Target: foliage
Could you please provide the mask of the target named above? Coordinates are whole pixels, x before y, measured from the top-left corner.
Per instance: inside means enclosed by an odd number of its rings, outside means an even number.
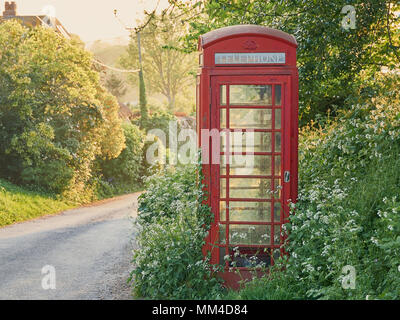
[[[126,53],[127,45],[115,43],[110,43],[106,41],[96,40],[89,46],[86,49],[93,53],[94,59],[106,65],[117,68],[120,68],[119,62],[120,56]],[[110,90],[107,86],[107,82],[114,74],[124,85],[124,91],[127,90],[121,97],[117,97],[119,101],[126,104],[131,101],[136,100],[138,96],[136,88],[130,85],[127,73],[116,72],[110,69],[108,69],[96,63],[95,62],[94,66],[98,71],[100,75],[100,81],[103,86]]]
[[[399,20],[394,13],[400,6],[390,1],[378,0],[331,1],[319,0],[314,1],[294,0],[286,1],[274,0],[270,1],[258,0],[253,1],[241,0],[200,0],[188,7],[187,3],[180,1],[183,9],[195,13],[196,18],[190,21],[191,29],[190,34],[186,37],[189,48],[195,52],[199,35],[214,29],[226,26],[240,24],[251,24],[262,25],[282,30],[294,35],[298,42],[298,62],[300,82],[300,117],[302,126],[312,120],[318,120],[325,117],[328,111],[334,112],[338,109],[347,109],[351,104],[345,102],[354,95],[360,83],[364,82],[366,77],[371,77],[384,66],[391,68],[397,68],[400,62],[399,57],[400,30],[398,26]],[[341,13],[342,9],[346,5],[353,5],[356,11],[356,24],[355,29],[342,29],[342,21],[346,15]],[[360,76],[362,71],[368,71],[363,73],[364,77]]]
[[[134,182],[136,183],[130,182],[126,183],[117,181],[106,181],[103,177],[95,176],[92,182],[94,188],[94,192],[97,200],[107,199],[122,195],[139,192],[143,190],[143,186],[142,182]]]
[[[195,80],[193,73],[197,65],[195,54],[189,54],[177,49],[179,46],[179,39],[186,33],[185,25],[181,23],[184,14],[175,10],[171,10],[158,15],[153,14],[148,19],[148,23],[143,29],[141,33],[141,40],[144,76],[146,83],[146,87],[153,93],[161,94],[168,100],[168,111],[175,111],[178,105],[176,100],[180,99],[182,104],[187,104],[193,99],[193,95],[190,95],[190,99],[186,99],[185,94],[187,88],[194,86]],[[121,63],[124,67],[131,68],[138,68],[138,48],[135,40],[131,41],[126,55],[121,57]],[[136,84],[138,80],[136,76],[131,76],[131,81]]]
[[[284,267],[279,281],[261,282],[248,286],[238,297],[257,297],[261,299],[272,297],[274,291],[285,287],[291,298],[324,299],[400,299],[399,254],[400,224],[399,214],[400,206],[399,192],[400,186],[399,156],[400,148],[400,92],[398,86],[399,78],[385,75],[382,87],[378,81],[374,89],[378,97],[354,106],[339,119],[329,122],[326,127],[317,129],[307,128],[302,131],[300,150],[300,190],[297,204],[293,207],[295,211],[286,227],[290,235],[286,247],[289,253],[289,259],[278,266],[280,270]],[[345,265],[356,268],[355,289],[344,289],[341,282],[346,280]],[[272,279],[277,275],[273,272]]]
[[[170,168],[162,176],[156,175],[149,177],[146,184],[146,192],[140,196],[139,207],[140,214],[138,220],[140,224],[150,224],[154,219],[158,219],[160,216],[171,217],[175,216],[183,202],[183,203],[197,200],[196,195],[194,192],[197,185],[197,175],[193,174],[193,170],[185,169],[179,169],[176,171]]]
[[[171,113],[167,111],[159,110],[150,114],[147,120],[144,124],[144,128],[148,131],[154,129],[159,129],[161,130],[168,135],[169,129],[169,125],[170,121],[175,121],[177,120],[175,116]],[[137,123],[138,123],[142,120],[138,120]]]
[[[143,164],[144,142],[144,134],[137,126],[130,124],[123,124],[125,139],[125,148],[117,158],[104,160],[100,161],[101,171],[106,181],[110,182],[112,184],[121,184],[129,185],[141,182],[143,173]]]
[[[52,194],[41,193],[36,191],[31,191],[25,188],[19,187],[4,180],[0,179],[0,227],[46,215],[57,213],[71,208],[75,206],[75,203],[60,199],[58,199]]]
[[[123,80],[118,77],[115,73],[112,73],[107,77],[106,82],[106,87],[112,95],[113,95],[118,98],[122,97],[126,94],[127,90],[126,86]]]
[[[181,131],[181,126],[177,118],[172,114],[166,111],[156,111],[150,115],[148,121],[145,126],[147,133],[147,139],[145,143],[144,150],[145,154],[154,143],[162,143],[161,150],[166,153],[166,163],[170,162],[169,161],[170,151],[170,124],[176,125],[177,135]],[[145,156],[143,165],[144,167],[145,176],[150,176],[155,174],[161,170],[164,164],[160,163],[152,165]],[[159,137],[154,137],[154,139],[151,139],[152,134],[151,130],[155,130],[154,129],[165,134],[165,141],[159,141]],[[179,144],[183,144],[183,142],[178,142],[178,148]]]
[[[40,27],[31,29],[24,27],[15,21],[8,21],[0,24],[0,175],[16,183],[33,184],[46,190],[63,194],[72,199],[91,200],[92,189],[88,182],[91,178],[91,168],[96,156],[112,158],[118,156],[124,144],[124,138],[118,115],[118,102],[100,86],[98,74],[92,68],[91,55],[79,46],[60,36],[52,30]]]
[[[215,298],[221,295],[219,280],[210,274],[212,269],[209,263],[209,258],[204,258],[202,250],[211,220],[211,212],[208,206],[202,203],[205,198],[199,179],[199,168],[190,166],[177,169],[168,168],[162,176],[153,176],[148,179],[147,191],[139,197],[139,216],[137,220],[139,249],[134,252],[133,260],[135,267],[131,274],[134,293],[138,296],[153,299],[198,299]]]
[[[72,168],[65,166],[65,162],[58,160],[51,160],[47,162],[43,162],[38,165],[34,167],[28,167],[23,170],[21,174],[21,177],[23,184],[33,186],[42,187],[46,189],[50,190],[56,193],[61,193],[64,189],[70,182],[73,177],[74,173]]]
[[[293,283],[289,282],[285,273],[283,273],[278,270],[274,270],[272,274],[259,278],[255,278],[251,281],[246,283],[246,285],[241,290],[237,291],[230,290],[224,297],[224,300],[297,300],[303,298],[298,295],[298,290],[294,290]]]

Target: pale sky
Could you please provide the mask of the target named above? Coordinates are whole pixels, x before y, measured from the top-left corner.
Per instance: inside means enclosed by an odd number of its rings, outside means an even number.
[[[40,15],[45,11],[49,12],[55,10],[55,15],[69,32],[79,35],[83,41],[90,42],[98,39],[111,40],[112,38],[123,37],[128,38],[129,33],[127,32],[114,16],[114,9],[117,9],[119,17],[128,27],[135,27],[137,19],[143,18],[143,10],[152,11],[156,7],[158,0],[14,0],[17,4],[17,14],[22,15]],[[168,0],[160,0],[159,8],[162,9],[168,7]],[[1,15],[4,10],[4,5],[5,1],[0,1]]]

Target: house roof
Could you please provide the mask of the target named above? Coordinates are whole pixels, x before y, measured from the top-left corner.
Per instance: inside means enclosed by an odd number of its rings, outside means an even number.
[[[119,103],[120,108],[118,113],[120,118],[124,120],[128,120],[128,121],[134,118],[134,114],[131,110],[127,105],[123,103]]]
[[[49,19],[45,17],[47,16],[41,15],[37,16],[18,16],[4,17],[0,17],[0,23],[6,20],[15,19],[21,21],[23,25],[28,27],[47,26],[52,28],[57,32],[61,34],[66,38],[70,38],[70,33],[68,32],[57,18]]]
[[[2,16],[0,16],[0,23],[6,20],[15,19],[20,21],[24,25],[30,27],[42,26],[46,26],[50,27],[67,38],[71,36],[58,19],[54,17],[49,17],[45,15],[17,15],[17,6],[15,2],[8,2],[8,0],[5,4],[5,9]]]

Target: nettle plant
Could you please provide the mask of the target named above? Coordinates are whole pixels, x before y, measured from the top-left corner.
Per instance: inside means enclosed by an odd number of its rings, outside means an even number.
[[[152,299],[198,299],[217,298],[221,296],[221,283],[216,274],[220,268],[209,263],[210,256],[203,257],[202,248],[209,230],[212,215],[209,207],[202,202],[206,199],[203,189],[200,165],[193,165],[180,168],[167,168],[162,175],[156,175],[148,178],[146,192],[139,197],[139,214],[136,224],[138,231],[137,241],[139,249],[134,252],[133,261],[135,268],[132,272],[130,280],[133,286],[134,295]]]

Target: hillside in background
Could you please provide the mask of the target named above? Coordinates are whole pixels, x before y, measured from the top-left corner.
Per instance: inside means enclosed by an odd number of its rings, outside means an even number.
[[[122,44],[116,44],[100,40],[90,43],[87,49],[94,54],[95,58],[107,65],[118,68],[118,60],[121,55],[126,51],[127,45]],[[127,91],[125,95],[119,99],[124,103],[128,102],[132,102],[136,104],[138,100],[137,88],[129,84],[127,87]],[[121,79],[127,84],[127,74],[123,73],[118,73],[117,76]],[[102,76],[106,77],[111,74],[110,70],[106,70],[105,74]]]
[[[94,54],[95,58],[105,64],[116,68],[125,69],[119,65],[119,58],[126,52],[128,45],[122,41],[114,42],[110,42],[99,40],[87,45],[87,49]],[[126,85],[127,91],[125,95],[119,98],[120,102],[124,103],[128,103],[132,106],[135,106],[138,102],[138,88],[128,81],[128,73],[124,73],[114,72]],[[166,103],[166,99],[162,95],[158,94],[150,94],[148,91],[148,99],[149,105],[163,109],[163,107]],[[113,73],[111,70],[106,70],[103,76],[104,79]]]

